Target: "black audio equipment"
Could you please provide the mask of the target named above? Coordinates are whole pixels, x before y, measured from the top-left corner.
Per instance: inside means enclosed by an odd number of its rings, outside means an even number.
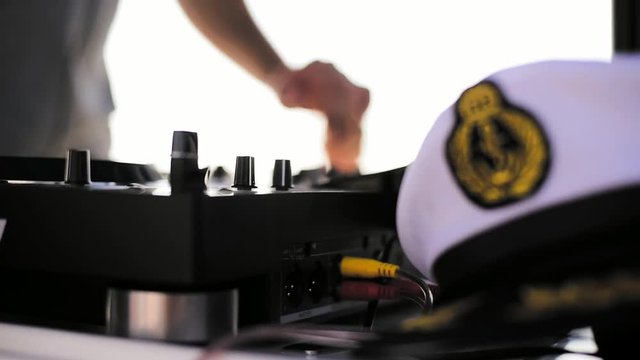
[[[333,299],[330,289],[335,261],[342,255],[373,256],[393,244],[397,261],[403,261],[395,242],[395,202],[402,169],[358,177],[292,176],[289,161],[276,160],[273,189],[255,188],[252,157],[238,157],[232,186],[216,186],[197,165],[197,138],[195,133],[175,132],[170,172],[167,179],[150,166],[90,160],[88,153],[70,150],[66,160],[56,159],[0,158],[0,313],[5,318],[97,326],[108,326],[109,316],[105,312],[114,291],[126,290],[168,294],[213,293],[233,289],[239,293],[239,326],[261,323],[284,323],[325,317],[362,308],[352,303],[340,303]],[[208,173],[214,176],[229,175],[219,168]]]

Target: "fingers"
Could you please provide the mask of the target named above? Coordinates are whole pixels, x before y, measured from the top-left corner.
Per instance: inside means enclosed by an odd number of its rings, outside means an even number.
[[[280,93],[280,99],[283,105],[290,107],[300,107],[320,111],[326,114],[333,112],[344,112],[348,110],[348,104],[346,101],[354,85],[349,82],[345,77],[330,64],[318,62],[315,62],[300,70],[292,71],[286,80]]]
[[[361,133],[361,124],[363,116],[369,105],[370,95],[367,89],[355,85],[333,66],[332,64],[316,61],[302,69],[290,72],[279,94],[282,105],[289,107],[299,107],[318,111],[324,114],[327,120],[327,139],[325,147],[332,167],[342,173],[354,173],[358,171],[357,161],[360,153]]]
[[[327,129],[327,136],[325,145],[325,149],[327,153],[331,167],[341,173],[346,174],[357,173],[358,169],[358,159],[360,154],[361,142],[361,130],[359,123],[356,119],[347,119],[343,117],[337,117],[333,116],[328,118]]]

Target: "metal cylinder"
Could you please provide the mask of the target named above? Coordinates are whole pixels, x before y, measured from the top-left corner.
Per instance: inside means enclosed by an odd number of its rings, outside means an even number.
[[[185,343],[205,343],[219,337],[237,333],[238,318],[238,295],[236,289],[194,293],[142,291],[136,290],[109,288],[107,296],[107,329],[110,334],[127,337]]]

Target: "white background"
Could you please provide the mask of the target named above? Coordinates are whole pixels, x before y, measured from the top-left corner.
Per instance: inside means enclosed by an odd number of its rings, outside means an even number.
[[[316,59],[332,62],[353,81],[370,89],[373,101],[366,115],[361,168],[366,174],[406,165],[412,161],[434,120],[465,89],[489,74],[502,68],[544,59],[584,59],[607,60],[611,54],[611,2],[607,0],[458,0],[436,1],[414,0],[249,0],[248,5],[258,24],[286,62],[293,67],[301,67]],[[107,46],[106,56],[117,108],[112,117],[113,158],[120,161],[152,163],[167,171],[173,130],[197,131],[200,136],[200,166],[221,165],[232,171],[237,154],[255,156],[258,185],[268,187],[273,161],[277,158],[291,159],[294,172],[325,165],[323,150],[323,120],[319,115],[303,110],[294,110],[283,108],[270,89],[255,80],[213,47],[193,28],[175,0],[121,1]]]

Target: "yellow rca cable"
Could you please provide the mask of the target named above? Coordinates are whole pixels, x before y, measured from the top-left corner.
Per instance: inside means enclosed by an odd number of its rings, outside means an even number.
[[[340,274],[346,278],[357,278],[366,279],[385,278],[392,279],[401,278],[410,281],[419,286],[421,293],[422,303],[425,309],[430,309],[433,304],[433,294],[429,288],[422,279],[412,274],[401,269],[398,265],[382,262],[374,259],[353,257],[346,256],[341,259],[339,266]]]
[[[347,256],[342,258],[340,262],[340,272],[343,277],[364,278],[370,279],[375,278],[396,278],[399,268],[397,265],[382,262],[377,260],[365,258],[351,257]]]

